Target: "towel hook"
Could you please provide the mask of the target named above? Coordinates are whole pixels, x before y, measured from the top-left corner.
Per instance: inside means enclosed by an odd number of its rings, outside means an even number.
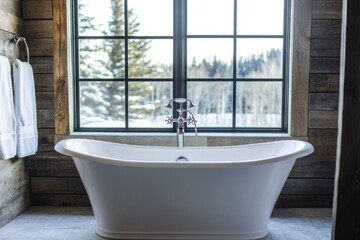
[[[14,61],[16,66],[17,66],[16,61],[16,57],[17,47],[20,41],[21,43],[21,41],[25,43],[27,54],[27,62],[30,63],[29,49],[28,45],[26,41],[26,38],[22,37],[19,36],[15,34],[13,37],[13,41],[15,42],[14,49]]]

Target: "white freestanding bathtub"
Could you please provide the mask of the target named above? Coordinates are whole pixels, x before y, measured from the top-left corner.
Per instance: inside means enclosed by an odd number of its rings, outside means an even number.
[[[97,223],[97,234],[107,238],[122,239],[257,239],[266,236],[268,232],[268,224],[273,208],[283,186],[297,158],[305,156],[313,152],[313,146],[307,142],[292,140],[236,146],[216,147],[190,147],[182,148],[127,145],[86,139],[70,139],[57,142],[55,150],[73,158],[90,199]]]

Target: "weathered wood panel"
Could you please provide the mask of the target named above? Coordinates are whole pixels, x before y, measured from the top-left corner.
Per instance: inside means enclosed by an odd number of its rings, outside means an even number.
[[[35,157],[30,157],[28,158],[32,161],[29,167],[30,169],[51,170],[59,170],[76,169],[75,165],[71,157],[66,157],[68,156],[61,155],[56,152],[47,152],[50,154],[44,154],[44,152],[40,152],[42,153],[38,153]],[[41,157],[37,156],[40,155]],[[61,156],[56,156],[59,155]]]
[[[62,0],[53,0],[53,6],[54,20],[53,22],[55,31],[53,36],[54,40],[54,79],[55,105],[55,130],[56,134],[69,134],[70,130],[69,121],[69,111],[68,94],[68,81],[67,76],[68,72],[67,65],[67,26],[66,5],[66,1]]]
[[[25,20],[32,19],[52,19],[52,1],[37,0],[34,0],[30,1],[24,1],[23,4],[23,19],[27,19]],[[36,9],[35,11],[33,10]]]
[[[90,206],[90,202],[87,195],[67,195],[51,194],[53,195],[45,194],[32,194],[31,199],[32,205],[37,206]]]
[[[75,169],[30,169],[29,172],[32,177],[67,177],[65,178],[72,177],[80,177],[78,171]]]
[[[29,167],[30,173],[32,177],[79,177],[79,176],[72,158],[63,155],[53,151],[54,147],[53,145],[48,145],[48,149],[44,149],[35,156],[29,157]],[[44,152],[44,151],[52,150],[49,152]]]
[[[338,118],[338,112],[336,111],[309,111],[309,128],[322,128],[335,129],[337,128]]]
[[[49,56],[53,56],[53,39],[49,38],[46,38],[42,39],[28,39],[27,41],[29,48],[30,57],[39,56],[45,56],[45,57]]]
[[[326,110],[330,111],[334,110],[338,110],[338,104],[339,94],[337,93],[311,93],[310,96],[310,101],[309,110],[315,111],[318,110],[322,111],[323,110],[327,111]]]
[[[294,178],[334,178],[335,172],[335,161],[331,161],[331,159],[327,159],[328,154],[327,156],[326,154],[325,160],[303,158],[297,160],[291,172],[289,177]],[[321,147],[319,151],[322,151]],[[319,152],[318,155],[319,157]]]
[[[29,170],[32,177],[79,177],[79,174],[73,161],[72,158],[63,155],[53,151],[54,147],[53,145],[46,145],[47,149],[42,148],[42,151],[35,156],[29,157]],[[52,150],[49,152],[44,152],[44,151]]]
[[[310,54],[311,56],[324,57],[340,57],[340,41],[339,37],[335,37],[337,38],[315,39],[311,39],[311,49]]]
[[[310,92],[338,92],[339,90],[339,74],[310,74]]]
[[[40,129],[42,128],[38,129],[39,143],[40,144],[54,144],[54,138],[55,130],[53,129],[46,129],[48,128]]]
[[[292,60],[293,69],[292,75],[293,83],[291,94],[292,98],[291,117],[292,128],[291,126],[291,135],[297,137],[302,137],[307,136],[308,110],[308,100],[309,84],[308,79],[309,69],[310,47],[311,25],[311,20],[312,4],[310,0],[299,0],[293,2],[295,11],[293,17],[295,22],[293,32],[293,50],[295,53]]]
[[[35,82],[35,86],[36,92],[52,92],[53,90],[53,74],[34,74]]]
[[[40,109],[53,109],[54,105],[54,93],[52,92],[37,92],[36,94],[37,108]]]
[[[28,176],[27,171],[25,165],[25,161],[22,159],[14,159],[12,160],[0,160],[0,227],[4,225],[10,221],[23,211],[29,206],[29,189]]]
[[[305,158],[306,159],[314,161],[328,161],[335,162],[336,153],[337,139],[337,130],[335,129],[309,129],[309,142],[313,144],[314,148],[314,153],[310,155]],[[334,167],[333,171],[334,173],[335,169]]]
[[[25,163],[23,159],[14,159],[12,160],[0,160],[0,187],[1,185],[0,192],[0,205],[5,203],[12,199],[14,195],[18,195],[18,190],[23,188],[27,188],[28,182],[28,177],[27,172],[25,167]]]
[[[315,194],[313,195],[280,195],[280,196],[275,206],[275,207],[292,208],[297,208],[301,207],[306,208],[332,208],[333,196],[332,194],[327,195],[323,195]]]
[[[341,30],[341,20],[325,19],[314,19],[313,18],[312,23],[311,37],[315,39],[318,38],[329,38],[331,39],[336,38],[340,38]]]
[[[49,177],[32,177],[31,180],[31,184],[32,194],[40,194],[44,193],[49,194],[49,193],[56,194],[85,194],[86,192],[84,187],[80,178],[69,178]]]
[[[307,194],[321,194],[330,195],[333,193],[334,187],[334,178],[328,179],[298,179],[300,178],[295,179],[289,178],[286,182],[283,189],[282,190],[281,194],[289,195],[296,194],[294,195]]]
[[[5,225],[11,221],[30,206],[29,188],[21,188],[15,193],[17,194],[11,196],[13,197],[8,201],[0,205],[0,228]],[[6,193],[7,196],[10,193]]]
[[[33,68],[33,69],[34,74],[43,73],[53,74],[53,58],[51,57],[30,57],[30,62]]]
[[[23,33],[26,38],[52,38],[53,36],[53,24],[52,20],[25,20],[23,24]]]
[[[38,109],[37,112],[37,127],[40,128],[54,128],[54,110],[52,109]]]
[[[310,73],[339,73],[340,69],[339,65],[340,63],[340,58],[332,57],[311,57],[310,62]]]
[[[341,19],[342,11],[342,1],[340,0],[313,0],[313,7],[312,18],[317,19]]]
[[[39,144],[38,146],[39,152],[34,156],[38,156],[38,154],[50,152],[55,153],[54,149],[54,145],[52,144]]]

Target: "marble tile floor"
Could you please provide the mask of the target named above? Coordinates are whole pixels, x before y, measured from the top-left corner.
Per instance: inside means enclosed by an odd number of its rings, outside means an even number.
[[[96,223],[91,208],[79,207],[32,207],[0,229],[0,240],[105,240],[95,234]],[[331,236],[331,209],[315,209],[294,208],[290,209],[275,209],[272,215],[269,225],[269,234],[261,240],[329,240]]]

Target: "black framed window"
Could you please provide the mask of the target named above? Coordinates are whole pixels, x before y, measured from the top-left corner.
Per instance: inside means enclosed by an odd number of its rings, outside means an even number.
[[[196,106],[193,110],[199,131],[260,132],[282,132],[287,130],[289,18],[291,0],[102,0],[75,0],[73,7],[73,45],[75,113],[75,131],[174,131],[174,127],[165,123],[166,116],[176,114],[163,107],[172,97],[189,97]]]

